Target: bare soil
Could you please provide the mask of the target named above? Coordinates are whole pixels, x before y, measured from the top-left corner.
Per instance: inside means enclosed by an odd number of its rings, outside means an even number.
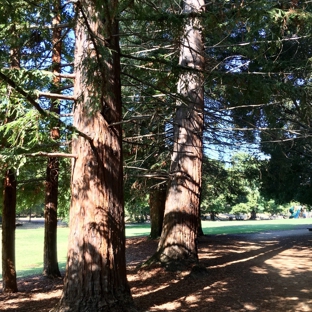
[[[299,227],[295,230],[241,235],[222,235],[201,237],[198,241],[200,265],[206,269],[204,271],[197,266],[192,269],[175,272],[169,272],[161,267],[140,268],[140,265],[154,253],[157,247],[157,241],[144,237],[127,239],[127,254],[128,278],[135,303],[139,312],[190,311],[234,312],[239,311],[280,312],[291,312],[312,311],[312,255],[311,251],[312,233],[305,228]],[[37,312],[49,311],[59,300],[62,290],[62,279],[50,280],[40,276],[32,276],[25,278],[18,279],[18,286],[19,292],[14,294],[4,294],[0,287],[0,311]]]

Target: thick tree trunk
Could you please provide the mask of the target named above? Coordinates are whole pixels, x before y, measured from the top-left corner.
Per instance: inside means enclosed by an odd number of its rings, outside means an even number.
[[[57,255],[57,216],[58,194],[58,186],[59,164],[58,159],[54,157],[49,157],[46,172],[46,183],[45,206],[44,214],[45,218],[44,247],[44,254],[43,275],[50,277],[60,277],[61,275],[58,264]],[[62,47],[61,42],[61,28],[54,28],[52,34],[52,42],[53,46],[52,55],[52,66],[54,74],[60,74],[61,70],[61,51]],[[61,4],[59,0],[55,0],[53,14],[54,12],[53,25],[58,25],[61,21],[60,16]],[[53,127],[51,131],[51,138],[54,140],[58,140],[60,136],[59,129],[58,127]],[[58,101],[52,101],[50,110],[58,114],[60,113],[60,109]],[[56,75],[53,81],[53,89],[59,87],[61,81],[60,77]]]
[[[174,142],[170,174],[171,179],[165,207],[164,225],[160,241],[158,247],[157,257],[164,263],[197,261],[197,236],[200,201],[202,160],[203,153],[202,148],[203,117],[204,109],[203,86],[203,76],[202,72],[204,68],[203,49],[204,49],[202,37],[200,31],[201,27],[199,19],[195,17],[191,17],[186,22],[184,33],[181,44],[180,58],[179,62],[181,66],[190,68],[190,70],[181,75],[178,84],[178,93],[181,97],[181,101],[177,103],[176,114],[174,120]],[[184,2],[184,13],[199,13],[204,7],[204,0],[188,0]]]
[[[75,94],[79,100],[75,103],[74,112],[74,126],[86,135],[73,139],[72,150],[79,157],[72,162],[72,182],[71,187],[72,195],[70,213],[70,229],[66,271],[63,294],[56,311],[132,311],[133,303],[126,276],[124,207],[123,196],[122,133],[120,125],[110,126],[121,121],[121,95],[118,26],[115,15],[117,2],[102,1],[97,3],[90,1],[82,1],[77,4],[79,13],[79,18],[76,28],[76,39],[75,60],[76,76],[74,88]]]
[[[166,188],[162,187],[158,188],[151,189],[149,197],[150,214],[151,226],[151,230],[150,237],[154,239],[159,237],[161,234],[165,207],[166,197]]]
[[[14,292],[18,292],[16,279],[15,256],[15,248],[16,206],[16,182],[15,175],[13,170],[7,170],[5,174],[4,185],[4,199],[2,215],[2,267],[3,287],[3,291],[7,293]]]

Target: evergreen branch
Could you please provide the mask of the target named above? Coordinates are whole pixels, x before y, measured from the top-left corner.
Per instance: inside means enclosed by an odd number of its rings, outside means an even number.
[[[18,85],[12,79],[7,76],[0,70],[0,79],[4,81],[9,85],[17,92],[25,98],[42,116],[46,118],[51,118],[56,120],[68,130],[78,133],[81,137],[85,138],[88,141],[92,143],[93,139],[91,137],[77,129],[76,127],[69,125],[59,119],[59,116],[57,116],[51,112],[43,109],[39,104],[34,98],[34,97]]]
[[[49,113],[40,107],[39,103],[33,98],[34,97],[18,85],[12,79],[7,76],[0,70],[0,79],[4,81],[8,84],[15,90],[25,98],[29,103],[33,105],[42,116],[47,117],[49,116]]]
[[[299,41],[300,39],[304,39],[311,38],[311,35],[307,35],[305,36],[295,37],[279,39],[275,40],[265,40],[255,41],[245,42],[234,44],[228,44],[220,45],[218,44],[210,46],[205,46],[205,49],[224,48],[235,47],[242,47],[251,45],[262,44],[267,44],[280,42],[295,41]]]

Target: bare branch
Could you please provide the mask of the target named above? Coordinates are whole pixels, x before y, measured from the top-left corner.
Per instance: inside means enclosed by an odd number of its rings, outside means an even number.
[[[57,73],[53,74],[57,77],[65,78],[74,79],[76,75],[74,74],[64,74],[66,73],[55,74]]]
[[[76,97],[70,95],[66,95],[54,93],[42,92],[38,92],[38,96],[41,97],[49,98],[54,99],[70,100],[75,101],[76,99]]]
[[[35,153],[25,154],[25,156],[32,157],[42,156],[45,157],[56,157],[69,158],[73,158],[77,159],[78,157],[79,156],[75,154],[59,153],[52,153],[42,152],[39,152]]]

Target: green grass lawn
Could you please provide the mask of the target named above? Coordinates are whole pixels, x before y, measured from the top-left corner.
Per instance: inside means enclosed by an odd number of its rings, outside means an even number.
[[[17,227],[16,232],[16,262],[17,276],[20,277],[41,273],[43,268],[43,248],[44,228],[28,229],[21,227]],[[284,220],[252,221],[218,221],[214,222],[210,221],[202,221],[202,226],[203,230],[206,235],[219,235],[244,233],[265,232],[277,230],[289,230],[301,227],[312,227],[312,219],[282,219]],[[59,266],[61,270],[65,269],[66,261],[67,240],[68,238],[69,228],[65,227],[58,228],[58,256]],[[150,224],[135,224],[126,226],[126,237],[144,236],[148,236],[150,232]],[[2,267],[0,267],[0,280],[2,277]],[[0,257],[2,260],[1,251],[1,247],[0,250]],[[1,230],[0,232],[0,240],[1,238]]]
[[[261,232],[275,231],[282,230],[289,230],[294,229],[300,227],[312,227],[312,219],[283,219],[279,220],[262,220],[230,221],[214,221],[216,222],[208,221],[202,221],[202,225],[203,231],[205,235],[230,234],[243,234]]]

